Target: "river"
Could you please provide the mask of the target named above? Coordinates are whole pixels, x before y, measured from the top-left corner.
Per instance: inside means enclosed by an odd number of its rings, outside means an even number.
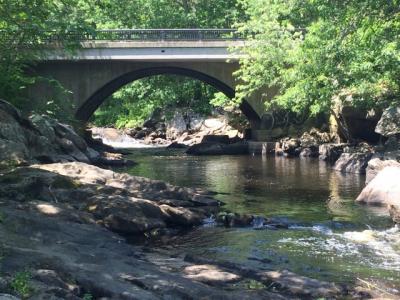
[[[353,201],[364,186],[365,176],[352,174],[341,174],[331,170],[327,164],[317,159],[289,159],[281,157],[249,156],[186,156],[182,151],[163,149],[136,149],[129,157],[140,164],[122,171],[132,174],[166,181],[176,185],[204,188],[218,193],[216,197],[226,204],[222,209],[242,213],[249,213],[276,219],[290,224],[288,229],[273,230],[269,229],[257,230],[253,228],[223,228],[209,224],[188,232],[164,246],[195,255],[218,260],[227,260],[260,269],[286,269],[309,277],[342,283],[356,283],[360,279],[390,288],[400,287],[400,229],[393,226],[389,217],[378,209],[357,204]]]

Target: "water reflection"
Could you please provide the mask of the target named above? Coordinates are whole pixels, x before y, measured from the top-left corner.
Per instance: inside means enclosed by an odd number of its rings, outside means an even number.
[[[400,246],[393,241],[400,240],[400,231],[388,229],[392,226],[386,213],[357,204],[353,201],[364,186],[365,177],[355,174],[341,174],[332,170],[326,163],[315,159],[290,159],[278,157],[246,156],[230,156],[198,157],[186,156],[179,152],[172,153],[165,149],[154,151],[152,156],[136,151],[132,158],[140,164],[127,171],[133,174],[163,180],[178,185],[206,188],[220,193],[217,197],[226,204],[225,209],[237,212],[284,218],[294,224],[289,230],[254,230],[250,228],[236,228],[230,229],[209,227],[196,229],[176,241],[175,247],[198,255],[241,262],[257,268],[285,268],[308,276],[341,282],[348,282],[357,277],[385,279],[396,283],[400,282]],[[357,242],[348,237],[366,234],[371,229],[373,240]]]

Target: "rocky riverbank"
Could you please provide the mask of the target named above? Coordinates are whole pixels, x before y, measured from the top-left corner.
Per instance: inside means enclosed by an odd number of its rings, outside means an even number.
[[[26,119],[13,107],[4,101],[0,101],[0,159],[1,163],[0,182],[0,299],[28,298],[33,299],[293,299],[361,297],[375,293],[299,276],[286,270],[255,270],[238,265],[196,257],[190,257],[182,253],[172,251],[162,251],[151,245],[146,246],[142,243],[152,238],[169,237],[203,224],[206,219],[222,226],[250,226],[271,229],[287,228],[287,224],[255,216],[220,212],[221,203],[213,198],[213,193],[201,190],[174,186],[167,183],[103,169],[92,165],[108,162],[114,154],[103,154],[91,148],[71,127],[44,116],[34,115]],[[213,139],[205,134],[204,139]]]
[[[18,168],[0,177],[0,234],[2,238],[0,249],[2,256],[0,264],[0,292],[12,294],[23,298],[38,299],[118,299],[293,299],[336,298],[346,295],[358,297],[366,292],[301,276],[285,270],[255,270],[236,264],[188,256],[184,253],[159,249],[141,244],[144,239],[168,236],[201,224],[206,217],[224,226],[255,226],[259,229],[287,228],[287,224],[253,216],[228,213],[216,214],[221,203],[213,199],[211,194],[203,191],[177,187],[161,182],[114,172],[79,162],[46,164]],[[210,218],[211,214],[217,215],[216,219]]]
[[[232,112],[216,112],[212,115],[207,117],[194,112],[188,109],[176,109],[172,112],[163,112],[160,110],[155,110],[148,120],[145,121],[141,127],[120,130],[113,128],[101,128],[95,127],[91,128],[92,133],[95,138],[100,138],[107,144],[120,148],[139,147],[166,146],[170,145],[182,147],[188,147],[202,142],[204,136],[211,135],[225,135],[233,141],[239,141],[243,136],[244,125],[241,123],[243,118],[238,113]]]

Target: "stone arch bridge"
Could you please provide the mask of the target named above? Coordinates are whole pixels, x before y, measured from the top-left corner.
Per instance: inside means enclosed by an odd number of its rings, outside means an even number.
[[[233,29],[178,29],[160,30],[101,30],[93,33],[73,36],[82,45],[77,51],[69,52],[57,46],[57,41],[53,39],[47,44],[45,58],[34,67],[34,72],[43,77],[55,79],[71,92],[69,96],[74,105],[76,118],[86,122],[106,98],[126,84],[145,77],[163,74],[175,74],[191,77],[206,82],[225,94],[229,97],[234,98],[236,82],[233,74],[239,67],[240,51],[231,51],[232,47],[239,49],[244,43]],[[244,114],[249,120],[253,130],[260,129],[262,117],[265,112],[261,90],[242,103],[241,108]],[[48,85],[41,83],[30,89],[29,93],[30,99],[50,98],[54,92]]]

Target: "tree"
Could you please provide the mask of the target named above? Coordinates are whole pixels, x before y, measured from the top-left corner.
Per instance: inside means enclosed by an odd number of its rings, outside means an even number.
[[[67,34],[69,30],[83,30],[87,28],[84,21],[80,17],[80,15],[76,5],[78,0],[34,0],[30,1],[18,0],[0,0],[0,98],[6,99],[24,110],[28,110],[33,109],[32,104],[28,101],[24,94],[26,87],[40,79],[32,74],[28,76],[30,66],[35,63],[42,53],[43,42],[49,37],[50,31],[67,40]],[[46,110],[45,106],[42,110]]]
[[[279,86],[280,92],[267,106],[276,106],[295,111],[308,110],[312,114],[331,111],[334,105],[333,99],[340,99],[350,105],[366,108],[377,108],[399,103],[400,99],[400,18],[400,2],[396,0],[356,0],[336,1],[314,0],[254,0],[242,0],[249,21],[239,23],[240,29],[246,36],[249,41],[244,51],[248,56],[241,61],[241,69],[237,74],[243,83],[238,89],[238,101],[263,86]]]

